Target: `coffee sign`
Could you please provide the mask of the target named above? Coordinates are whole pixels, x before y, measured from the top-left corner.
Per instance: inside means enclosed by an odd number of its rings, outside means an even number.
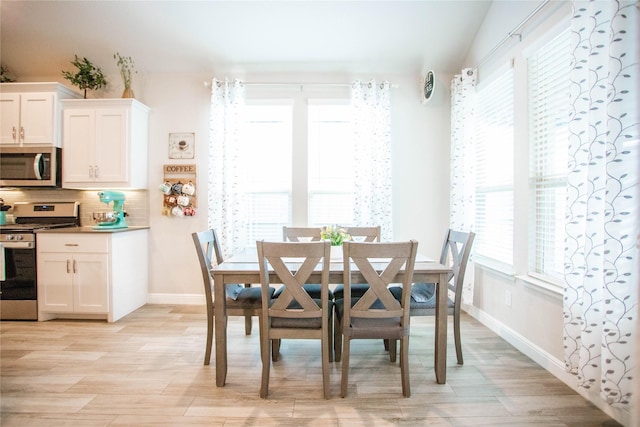
[[[172,165],[164,165],[164,173],[167,174],[196,174],[196,164],[174,164]]]

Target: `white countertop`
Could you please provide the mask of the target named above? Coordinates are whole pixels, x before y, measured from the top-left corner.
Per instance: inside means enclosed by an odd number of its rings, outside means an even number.
[[[41,230],[36,230],[36,233],[117,233],[124,232],[141,230],[151,228],[148,226],[130,226],[126,228],[106,228],[94,229],[93,226],[82,226],[78,227],[73,227],[57,228]]]

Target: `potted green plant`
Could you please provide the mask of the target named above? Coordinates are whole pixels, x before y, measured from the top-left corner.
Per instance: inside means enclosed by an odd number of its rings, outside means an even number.
[[[0,83],[5,83],[14,82],[15,80],[11,77],[9,75],[9,71],[7,67],[0,65]]]
[[[134,68],[134,63],[133,59],[129,56],[121,56],[117,51],[114,55],[114,59],[116,59],[125,88],[121,98],[134,98],[134,93],[131,87],[131,79],[132,73],[138,73]]]
[[[74,74],[69,71],[62,71],[63,77],[79,88],[84,91],[84,98],[86,99],[87,90],[96,90],[107,85],[105,78],[101,70],[93,65],[86,57],[80,58],[75,54],[75,59],[71,62],[78,70],[78,72]]]

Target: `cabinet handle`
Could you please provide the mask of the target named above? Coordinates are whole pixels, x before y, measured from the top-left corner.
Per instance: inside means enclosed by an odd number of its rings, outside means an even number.
[[[100,170],[99,172],[99,168],[96,164],[95,169],[95,177],[98,178],[100,174],[99,175]]]
[[[17,130],[15,126],[13,126],[12,129],[12,139],[15,140],[16,140],[17,132]]]
[[[72,247],[76,247],[80,245],[76,243],[65,243],[64,246]]]
[[[73,270],[74,274],[77,273],[77,264],[76,260],[73,260]]]
[[[71,260],[67,259],[67,265],[66,267],[67,273],[70,273],[70,261]]]
[[[89,169],[89,177],[92,178],[94,177],[93,165],[92,167],[90,164]]]
[[[20,139],[24,140],[24,128],[22,125],[20,128]]]

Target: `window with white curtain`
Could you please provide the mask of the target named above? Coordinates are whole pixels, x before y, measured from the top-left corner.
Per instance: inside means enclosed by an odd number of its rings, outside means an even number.
[[[240,178],[240,191],[247,199],[247,226],[241,238],[243,246],[253,246],[257,239],[281,240],[283,225],[318,226],[353,223],[354,180],[353,169],[353,142],[351,124],[351,111],[348,99],[323,100],[315,99],[303,101],[298,100],[263,100],[248,101],[244,107],[241,146],[239,152],[241,169],[237,171]],[[308,153],[303,161],[296,161],[296,152]],[[300,130],[306,128],[306,133],[295,132],[296,125]],[[306,123],[295,123],[296,118],[304,119]],[[306,182],[294,182],[294,176]]]
[[[508,271],[512,270],[513,260],[513,223],[514,151],[514,133],[513,74],[512,69],[508,68],[486,78],[477,88],[476,109],[476,212],[475,216],[476,238],[474,242],[476,258],[485,260]]]
[[[354,223],[354,169],[353,165],[354,149],[350,117],[351,113],[349,104],[342,105],[333,103],[309,103],[308,111],[308,226],[323,226],[331,224],[342,224],[346,225]]]
[[[241,168],[237,172],[239,179],[239,193],[244,195],[248,228],[244,229],[241,238],[243,246],[254,246],[257,239],[274,240],[282,240],[282,226],[289,224],[291,220],[292,198],[292,105],[285,102],[267,104],[248,104],[244,106],[243,123],[241,130],[239,155]]]
[[[560,284],[564,273],[564,228],[566,200],[566,181],[568,154],[568,114],[570,55],[570,33],[567,29],[527,57],[528,69],[529,120],[529,146],[530,150],[529,189],[531,198],[529,220],[530,245],[529,258],[529,275]]]

